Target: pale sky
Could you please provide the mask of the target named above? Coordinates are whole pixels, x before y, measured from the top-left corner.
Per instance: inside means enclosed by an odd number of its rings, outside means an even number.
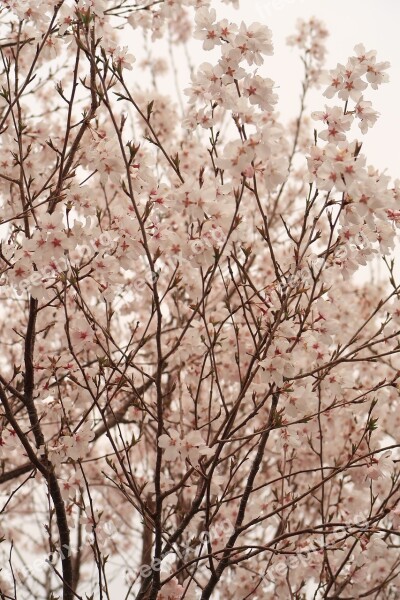
[[[394,178],[400,177],[400,150],[395,140],[400,138],[400,36],[398,24],[400,20],[400,0],[283,0],[240,0],[240,8],[237,10],[217,0],[211,4],[217,9],[218,18],[226,17],[235,23],[259,21],[269,26],[273,33],[274,55],[266,58],[261,73],[275,81],[279,98],[277,108],[284,122],[295,117],[299,104],[303,67],[296,49],[287,46],[286,38],[294,32],[297,19],[315,16],[324,22],[330,34],[327,41],[328,51],[326,68],[335,68],[338,62],[345,63],[357,43],[363,43],[367,50],[375,49],[378,53],[378,61],[388,61],[392,64],[389,71],[390,83],[383,85],[376,91],[369,88],[364,98],[373,102],[373,108],[382,115],[366,137],[359,134],[359,139],[364,141],[363,152],[367,157],[367,162],[382,170],[387,168],[387,173]],[[161,56],[169,60],[167,45],[163,43],[150,43],[144,49],[139,32],[127,27],[122,36],[123,43],[128,45],[130,50],[139,60],[150,53],[154,59]],[[195,40],[188,46],[192,62],[195,66],[207,61],[216,64],[219,55],[218,51],[204,52],[200,41]],[[184,51],[180,45],[174,52],[176,60],[180,89],[187,88],[190,82]],[[331,105],[335,101],[324,99],[321,89],[310,93],[305,106],[309,112],[323,109],[325,102]],[[132,81],[144,90],[149,79],[136,65],[131,73]],[[162,80],[160,92],[175,95],[174,79],[170,74]]]
[[[295,116],[300,92],[300,79],[302,72],[302,65],[295,50],[287,46],[285,41],[288,35],[293,33],[297,19],[314,16],[324,21],[329,31],[327,67],[334,68],[338,62],[345,63],[357,43],[364,43],[367,50],[374,49],[378,51],[378,60],[391,62],[391,67],[389,71],[390,83],[383,85],[376,91],[368,89],[365,98],[373,102],[373,107],[381,113],[379,120],[365,138],[363,150],[367,157],[367,162],[381,169],[388,168],[388,173],[394,177],[400,177],[400,152],[399,145],[395,140],[400,138],[400,0],[294,0],[240,0],[241,8],[237,10],[230,8],[220,2],[216,2],[215,6],[222,7],[218,13],[232,20],[259,21],[268,25],[273,32],[274,56],[266,58],[266,71],[279,87],[276,91],[279,96],[278,109],[284,119],[290,116]],[[321,110],[325,100],[321,90],[310,95],[307,104],[310,111]]]

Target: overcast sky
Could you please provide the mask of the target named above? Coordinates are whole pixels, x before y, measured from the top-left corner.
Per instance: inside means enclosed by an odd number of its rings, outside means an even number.
[[[367,155],[367,162],[395,177],[400,177],[400,152],[395,140],[400,138],[400,29],[400,0],[298,0],[240,0],[240,6],[238,10],[224,4],[219,0],[213,0],[212,4],[217,10],[218,19],[225,17],[237,23],[259,21],[269,26],[273,33],[274,55],[266,58],[260,73],[275,80],[279,101],[277,107],[284,121],[297,116],[303,69],[298,50],[286,45],[286,38],[295,31],[297,19],[315,16],[324,22],[330,34],[327,41],[328,51],[326,68],[335,68],[338,62],[345,63],[353,51],[354,46],[360,42],[364,44],[367,50],[377,49],[379,61],[390,61],[391,67],[389,71],[390,83],[382,86],[376,91],[368,88],[365,97],[381,115],[378,121],[365,138],[360,133],[359,138],[364,140],[363,152]],[[148,44],[146,50],[141,44],[138,32],[128,27],[123,34],[123,43],[129,45],[130,50],[139,60],[150,52],[154,59],[161,56],[169,61],[168,50],[165,43]],[[194,40],[188,47],[194,65],[207,61],[216,64],[219,54],[218,48],[213,52],[204,52],[200,41]],[[177,64],[180,89],[187,88],[190,82],[185,54],[180,46],[174,52]],[[326,101],[329,105],[334,101],[323,98],[321,89],[309,94],[306,105],[309,112],[323,109]],[[174,79],[169,72],[168,77],[162,79],[164,89],[158,91],[175,94]],[[141,89],[146,86],[147,77],[135,68],[131,75]]]
[[[376,49],[378,53],[378,60],[388,60],[392,63],[389,71],[390,83],[382,86],[376,91],[368,89],[366,97],[381,114],[380,118],[375,126],[366,137],[364,149],[369,163],[381,169],[388,168],[388,173],[395,177],[400,177],[400,154],[399,145],[395,140],[400,138],[400,4],[399,0],[288,0],[241,0],[239,10],[228,8],[220,2],[214,3],[220,7],[220,14],[233,20],[242,19],[247,22],[259,21],[268,25],[272,29],[274,46],[274,56],[265,58],[268,74],[278,85],[279,104],[278,109],[284,118],[295,115],[298,104],[302,67],[295,49],[287,47],[285,40],[295,29],[296,20],[300,17],[305,19],[314,16],[324,21],[330,33],[327,44],[329,51],[327,67],[334,68],[338,62],[343,63],[351,55],[356,44],[362,42],[368,49]],[[321,110],[321,106],[324,102],[320,91],[310,95],[307,103],[309,110]]]

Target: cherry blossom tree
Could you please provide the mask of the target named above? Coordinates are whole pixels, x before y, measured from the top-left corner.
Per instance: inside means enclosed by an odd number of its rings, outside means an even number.
[[[268,78],[268,62],[273,60],[273,36],[266,23],[233,23],[223,17],[220,4],[207,0],[6,0],[0,3],[0,274],[0,505],[1,599],[74,599],[201,600],[398,598],[400,593],[400,479],[399,462],[400,289],[393,258],[400,227],[400,183],[367,163],[362,141],[379,117],[373,103],[390,65],[360,43],[336,66],[326,64],[326,27],[316,19],[301,21],[288,42],[299,55],[300,106],[296,120],[284,124],[279,115],[279,83]],[[360,278],[360,268],[380,264],[381,279]],[[193,64],[189,44],[204,50],[205,63]],[[159,40],[166,56],[151,58],[151,46]],[[312,88],[321,90],[318,106],[306,97]],[[134,49],[144,45],[148,55],[143,60]],[[180,84],[186,56],[186,86]]]

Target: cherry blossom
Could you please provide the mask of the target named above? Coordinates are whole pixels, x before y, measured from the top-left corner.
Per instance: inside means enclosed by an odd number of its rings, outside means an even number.
[[[370,164],[368,137],[371,127],[379,128],[380,85],[388,82],[389,65],[378,52],[357,44],[349,57],[338,54],[327,64],[327,27],[316,18],[300,20],[288,40],[300,70],[291,77],[296,107],[288,119],[281,96],[284,80],[280,69],[272,81],[273,47],[280,44],[260,15],[243,22],[235,17],[236,0],[166,0],[162,2],[7,0],[0,16],[0,355],[0,473],[2,526],[0,595],[10,597],[95,598],[134,597],[138,600],[321,598],[396,598],[400,592],[400,568],[398,559],[400,411],[400,287],[396,254],[400,231],[400,180]]]
[[[203,41],[203,46],[204,50],[212,50],[217,45],[221,44],[221,39],[222,34],[220,26],[216,22],[216,13],[215,9],[209,9],[205,7],[197,10],[195,19],[197,27],[196,31],[194,33],[194,37]]]
[[[113,62],[119,70],[125,69],[132,70],[132,63],[134,63],[136,59],[132,54],[128,53],[128,48],[129,47],[125,46],[121,48],[117,47],[112,53]]]
[[[204,441],[199,431],[193,431],[185,436],[183,439],[180,439],[178,430],[170,429],[168,433],[161,435],[158,441],[158,446],[164,449],[164,456],[167,461],[175,460],[180,456],[183,460],[187,460],[193,464],[197,464],[200,455],[208,454],[211,451],[206,446]]]
[[[239,49],[242,55],[246,60],[249,65],[254,64],[258,66],[262,65],[264,61],[263,55],[273,55],[272,34],[268,27],[260,23],[253,23],[249,26],[242,22],[237,35],[233,42],[233,46]]]
[[[370,479],[374,480],[378,479],[382,477],[388,477],[392,473],[394,469],[394,465],[393,461],[389,457],[391,456],[391,452],[389,451],[381,455],[378,460],[374,459],[373,463],[368,467],[366,471],[367,475]]]

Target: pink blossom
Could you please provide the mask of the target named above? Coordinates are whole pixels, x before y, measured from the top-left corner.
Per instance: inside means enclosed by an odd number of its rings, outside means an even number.
[[[380,478],[385,478],[390,476],[394,469],[394,465],[393,461],[389,458],[392,452],[388,451],[381,455],[378,459],[373,458],[371,464],[366,470],[367,477],[373,480],[376,480]]]

